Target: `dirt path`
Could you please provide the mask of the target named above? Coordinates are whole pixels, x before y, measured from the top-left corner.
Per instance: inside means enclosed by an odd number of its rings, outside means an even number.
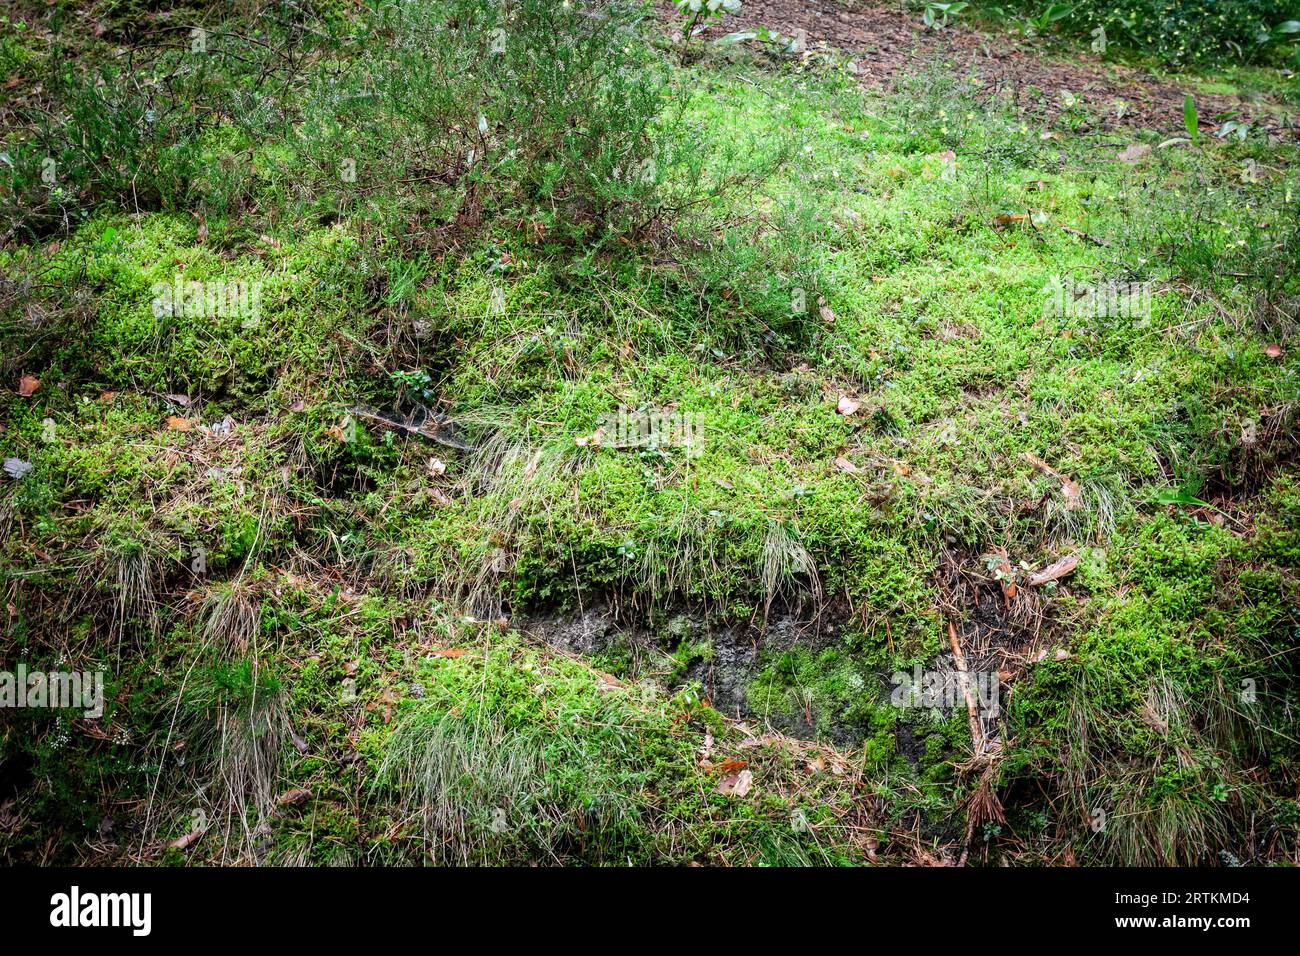
[[[711,25],[704,37],[710,40],[729,32],[763,26],[789,36],[805,30],[809,49],[831,47],[853,54],[865,83],[878,88],[891,89],[901,77],[939,64],[956,75],[977,74],[992,93],[1006,96],[1019,103],[1035,90],[1042,92],[1042,104],[1049,114],[1060,111],[1060,91],[1067,90],[1080,100],[1103,128],[1142,127],[1173,133],[1184,131],[1183,102],[1188,89],[1138,69],[1103,61],[1083,45],[1065,62],[1042,54],[1042,44],[1010,33],[984,34],[959,23],[942,30],[925,30],[919,15],[878,0],[746,0],[741,13]],[[1296,135],[1295,119],[1289,127],[1268,109],[1269,104],[1230,96],[1195,93],[1202,127],[1208,133],[1228,114],[1244,114],[1276,135]],[[672,3],[660,4],[676,23],[680,22]],[[1117,100],[1127,103],[1123,116],[1117,116]]]

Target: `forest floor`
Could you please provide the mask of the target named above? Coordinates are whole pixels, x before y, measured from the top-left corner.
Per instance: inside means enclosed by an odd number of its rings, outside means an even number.
[[[1300,288],[1295,76],[1267,65],[1168,74],[980,21],[927,31],[918,12],[871,4],[751,2],[682,48],[680,18],[592,20],[570,6],[523,0],[498,36],[489,0],[407,3],[400,18],[368,20],[353,3],[289,6],[248,1],[153,10],[21,3],[0,43],[5,189],[0,195],[0,669],[104,675],[103,711],[0,709],[0,861],[102,864],[487,863],[1210,865],[1300,863],[1298,657],[1300,642]]]

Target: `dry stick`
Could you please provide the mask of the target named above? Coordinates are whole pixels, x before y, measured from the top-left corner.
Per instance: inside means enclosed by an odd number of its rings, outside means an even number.
[[[977,759],[983,757],[985,750],[984,736],[975,698],[971,689],[965,657],[954,625],[950,619],[948,626],[950,643],[960,682],[967,706],[972,742]],[[974,830],[974,818],[969,807],[967,811],[968,819],[967,832],[962,852],[957,865],[964,866],[968,857]]]
[[[1105,240],[1095,237],[1080,230],[1066,226],[1061,226],[1062,230],[1069,234],[1081,239],[1103,247],[1109,245]]]
[[[953,623],[949,620],[948,625],[950,642],[961,686],[966,702],[973,746],[977,757],[983,756],[985,750],[984,736],[975,698],[971,689],[965,657]]]

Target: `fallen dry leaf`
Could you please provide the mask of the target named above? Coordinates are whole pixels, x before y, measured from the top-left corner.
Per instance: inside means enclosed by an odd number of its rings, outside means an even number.
[[[447,649],[437,649],[430,652],[435,656],[449,658],[458,658],[464,656],[468,651],[462,648],[449,648]]]
[[[168,847],[180,850],[184,849],[199,839],[205,831],[205,828],[197,828],[169,842]]]
[[[720,780],[718,786],[718,792],[725,796],[743,797],[747,795],[753,784],[753,773],[746,769],[727,776]]]
[[[166,421],[167,427],[171,430],[183,432],[187,432],[191,430],[192,426],[192,422],[186,418],[175,416],[167,416]]]
[[[711,731],[706,730],[704,736],[703,743],[699,751],[700,757],[700,764],[702,765],[709,761],[712,754],[714,743],[714,739]]]
[[[1001,560],[995,567],[998,581],[1004,594],[1004,598],[1008,605],[1015,597],[1017,593],[1017,586],[1015,576],[1007,554],[1004,550],[999,549],[995,554]]]
[[[1039,572],[1031,576],[1029,582],[1030,586],[1040,586],[1048,582],[1057,580],[1070,574],[1078,564],[1080,559],[1077,555],[1069,555],[1058,560]]]
[[[1066,509],[1071,510],[1079,504],[1080,490],[1078,484],[1054,468],[1042,459],[1031,453],[1025,452],[1024,459],[1041,471],[1061,481],[1061,493],[1066,499]]]
[[[40,384],[39,379],[31,375],[25,375],[20,378],[18,385],[18,394],[23,397],[31,397],[38,388]]]
[[[1004,228],[1017,223],[1028,221],[1031,217],[1027,214],[1000,214],[994,217],[992,223],[995,228]]]
[[[302,803],[311,797],[311,793],[310,789],[304,788],[296,788],[286,792],[277,798],[275,802],[278,807],[283,807],[296,805]]]
[[[836,467],[845,472],[852,473],[856,473],[859,469],[854,463],[843,456],[834,458],[834,463]]]

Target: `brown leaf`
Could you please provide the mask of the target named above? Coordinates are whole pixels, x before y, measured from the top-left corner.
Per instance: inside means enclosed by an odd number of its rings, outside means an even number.
[[[1008,605],[1015,597],[1017,593],[1017,585],[1013,569],[1006,551],[1000,549],[995,553],[1001,560],[995,567],[998,581],[1004,594],[1004,598]]]
[[[18,388],[18,394],[22,397],[31,397],[38,388],[40,384],[39,379],[31,375],[24,375],[19,379]]]
[[[747,795],[753,784],[753,773],[746,769],[727,776],[720,780],[717,788],[719,793],[725,796],[743,797]]]
[[[1080,492],[1078,484],[1058,471],[1042,459],[1031,453],[1025,452],[1024,456],[1025,460],[1042,472],[1058,479],[1061,483],[1061,493],[1066,499],[1066,509],[1071,510],[1079,504]]]
[[[852,473],[858,472],[858,467],[851,461],[841,456],[834,459],[834,463],[836,467],[845,472]]]
[[[1027,214],[1000,214],[994,217],[992,223],[995,228],[1004,228],[1017,223],[1028,221],[1031,217]]]
[[[169,842],[168,847],[180,850],[184,849],[199,839],[206,830],[203,828],[197,828]]]
[[[107,404],[112,402],[115,400],[119,393],[115,391],[103,391],[99,397],[99,402]]]
[[[167,416],[166,421],[167,427],[171,430],[183,432],[187,432],[191,430],[192,426],[192,422],[186,418],[175,416]]]
[[[701,766],[709,762],[709,758],[711,757],[714,745],[714,737],[710,731],[706,730],[704,735],[703,744],[699,750],[700,758],[699,762]]]
[[[449,648],[445,649],[436,649],[431,652],[434,656],[449,658],[458,658],[463,656],[468,653],[467,649],[461,648]]]
[[[1030,577],[1029,584],[1036,587],[1051,581],[1057,580],[1070,574],[1078,564],[1080,559],[1077,555],[1069,555],[1058,560]]]
[[[1061,482],[1061,493],[1066,499],[1066,509],[1071,510],[1078,506],[1081,494],[1078,484],[1064,475],[1058,475]]]
[[[302,803],[311,797],[311,790],[307,788],[296,788],[286,792],[277,798],[275,802],[278,807],[283,807],[296,805]]]

